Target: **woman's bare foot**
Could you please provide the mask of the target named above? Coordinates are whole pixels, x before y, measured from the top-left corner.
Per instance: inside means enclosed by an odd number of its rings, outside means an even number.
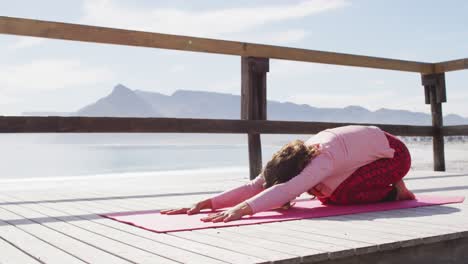
[[[415,195],[408,189],[403,181],[404,180],[402,180],[393,185],[396,187],[397,191],[396,200],[413,200],[415,199]]]

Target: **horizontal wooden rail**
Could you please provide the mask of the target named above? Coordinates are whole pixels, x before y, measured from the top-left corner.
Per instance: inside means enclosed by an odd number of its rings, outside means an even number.
[[[156,118],[133,118],[99,117],[28,117],[0,116],[0,133],[250,133],[273,134],[314,134],[325,129],[341,126],[356,124],[352,123],[310,122],[290,121],[246,120],[212,119]],[[359,123],[359,125],[375,125],[388,132],[396,135],[409,136],[433,136],[433,126],[418,126]]]
[[[468,58],[463,59],[449,61],[441,62],[435,64],[435,70],[434,68],[435,73],[439,73],[453,71],[468,69]]]
[[[460,135],[468,136],[468,125],[456,125],[454,126],[446,126],[442,127],[442,134],[445,136],[453,136],[457,135],[462,136]]]
[[[380,69],[425,73],[432,73],[434,68],[432,63],[427,63],[357,55],[276,46],[202,38],[128,30],[110,28],[75,24],[16,18],[0,16],[0,34],[7,34],[67,40],[146,47],[220,54],[269,58],[339,65],[364,67]]]

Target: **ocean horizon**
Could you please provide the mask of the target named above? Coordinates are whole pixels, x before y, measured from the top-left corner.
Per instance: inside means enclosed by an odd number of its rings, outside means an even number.
[[[101,134],[6,134],[0,135],[1,152],[3,161],[0,165],[1,174],[0,181],[8,180],[61,178],[68,179],[87,177],[120,177],[167,173],[175,172],[182,173],[189,173],[197,171],[237,171],[241,173],[248,173],[248,155],[247,136],[243,134],[186,134],[178,133],[156,134],[112,134],[105,133]],[[446,142],[445,147],[446,168],[448,172],[466,171],[468,164],[468,142]],[[433,170],[431,140],[418,142],[406,142],[412,157],[412,170]],[[305,140],[312,135],[262,135],[263,166],[281,146],[294,139],[301,139]]]

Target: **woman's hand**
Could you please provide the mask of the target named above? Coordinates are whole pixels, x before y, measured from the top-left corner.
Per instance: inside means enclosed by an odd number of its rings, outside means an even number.
[[[207,199],[199,202],[195,204],[190,207],[187,207],[175,209],[171,209],[161,210],[160,213],[163,214],[171,215],[176,214],[185,214],[185,213],[189,215],[198,213],[203,209],[212,209],[212,206],[211,199]]]
[[[201,218],[202,221],[207,222],[227,222],[237,220],[241,218],[245,215],[250,215],[252,214],[252,210],[250,206],[246,203],[244,202],[232,208],[222,212],[211,214],[203,218]]]

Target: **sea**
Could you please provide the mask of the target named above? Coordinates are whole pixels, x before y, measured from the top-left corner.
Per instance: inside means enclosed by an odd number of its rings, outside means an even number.
[[[205,134],[183,133],[113,133],[85,134],[70,134],[0,134],[0,180],[6,180],[32,178],[99,176],[100,175],[113,175],[121,173],[145,173],[184,170],[188,174],[192,170],[208,170],[212,169],[217,171],[242,170],[248,171],[248,155],[247,134]],[[422,141],[407,140],[403,138],[409,149],[412,157],[412,169],[419,170],[433,170],[433,159],[432,144],[430,137]],[[445,142],[446,171],[451,172],[466,172],[468,168],[468,142]],[[263,166],[281,146],[294,139],[306,140],[313,135],[261,135]]]

